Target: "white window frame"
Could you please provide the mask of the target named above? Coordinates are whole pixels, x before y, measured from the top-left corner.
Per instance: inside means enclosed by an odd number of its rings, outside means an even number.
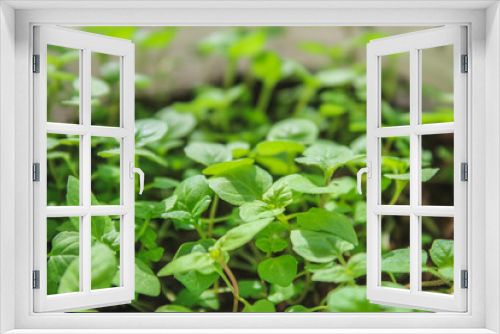
[[[46,1],[28,2],[7,1],[1,4],[0,23],[2,48],[0,56],[2,75],[0,79],[1,107],[0,177],[1,182],[0,262],[2,273],[0,280],[2,331],[16,329],[11,333],[38,333],[37,329],[51,329],[50,333],[76,333],[76,328],[88,329],[87,333],[99,333],[114,329],[118,332],[139,333],[147,328],[161,332],[204,332],[222,333],[237,332],[233,328],[266,329],[267,333],[341,332],[360,333],[414,333],[419,332],[448,333],[492,333],[500,331],[499,275],[500,263],[499,259],[500,177],[498,170],[500,159],[498,130],[500,102],[497,93],[500,89],[500,15],[497,2],[422,2],[400,1],[396,4],[382,1],[366,3],[349,1],[323,2],[310,1],[257,3],[245,2],[231,4],[209,1],[200,4],[187,2],[129,2],[121,4],[134,9],[113,8],[121,5],[108,1],[50,2]],[[32,184],[30,180],[32,148],[32,100],[31,63],[32,27],[37,24],[60,25],[214,25],[287,25],[319,26],[384,25],[433,26],[447,24],[468,25],[470,46],[468,52],[470,60],[468,132],[472,134],[468,144],[470,157],[469,178],[469,232],[471,242],[468,248],[469,287],[468,291],[469,311],[465,313],[405,314],[245,314],[33,314],[31,285],[32,255]],[[14,133],[9,127],[15,127],[15,145],[8,141]],[[487,253],[492,254],[486,267],[484,258]],[[8,199],[15,186],[15,199]],[[70,8],[56,10],[59,5]],[[10,6],[20,8],[14,11]]]
[[[462,73],[462,55],[467,55],[466,27],[458,25],[431,29],[379,39],[370,42],[367,47],[367,160],[371,175],[367,182],[367,297],[372,302],[390,305],[411,306],[419,309],[463,312],[467,310],[467,290],[460,287],[461,270],[467,270],[467,182],[461,180],[461,163],[467,163],[467,136],[466,127],[467,105],[467,73]],[[421,219],[425,216],[430,217],[452,217],[454,221],[454,268],[455,286],[453,295],[421,291],[422,265]],[[422,50],[448,45],[453,47],[451,68],[453,72],[454,121],[449,123],[421,124],[422,80]],[[454,139],[454,183],[454,206],[422,205],[421,200],[421,136],[437,134],[452,134]],[[381,285],[382,262],[381,251],[381,220],[383,215],[406,216],[410,219],[410,289],[388,288]],[[382,56],[407,53],[409,57],[410,89],[409,124],[404,126],[383,127],[381,108],[382,102],[381,95],[383,83],[381,79],[382,71]],[[410,201],[409,205],[381,205],[381,172],[382,138],[407,136],[410,140]]]
[[[33,116],[34,128],[34,162],[39,164],[39,181],[34,183],[33,188],[34,214],[33,219],[34,241],[34,269],[39,271],[39,289],[34,289],[34,312],[41,312],[78,310],[112,305],[130,303],[135,294],[134,229],[135,229],[134,184],[132,168],[134,168],[134,78],[135,58],[134,45],[130,41],[63,28],[42,25],[34,27],[34,53],[39,56],[39,73],[33,76],[34,92]],[[79,217],[80,222],[79,235],[79,275],[80,291],[71,293],[47,295],[47,217]],[[71,124],[47,122],[47,45],[53,45],[79,50],[79,79],[80,85],[79,124]],[[79,135],[79,162],[80,206],[47,206],[47,134]],[[120,218],[120,286],[106,289],[92,290],[91,283],[91,216],[112,216],[117,214]],[[120,66],[120,115],[118,127],[111,127],[91,125],[91,61],[92,51],[119,57]],[[120,144],[120,205],[91,205],[91,142],[92,136],[111,137],[117,139]]]

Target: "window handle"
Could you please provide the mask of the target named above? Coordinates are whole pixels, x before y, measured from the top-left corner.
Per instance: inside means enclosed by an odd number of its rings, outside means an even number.
[[[367,162],[367,167],[363,168],[360,169],[357,174],[357,189],[359,194],[362,194],[361,183],[361,178],[363,173],[367,173],[367,177],[370,178],[371,178],[371,162]]]
[[[129,164],[130,178],[133,179],[134,179],[135,173],[139,174],[140,180],[140,189],[139,194],[142,195],[144,188],[144,172],[139,168],[135,168],[134,166],[134,162],[131,161]]]

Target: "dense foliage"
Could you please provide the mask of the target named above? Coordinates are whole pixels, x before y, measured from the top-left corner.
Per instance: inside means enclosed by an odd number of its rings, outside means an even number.
[[[220,29],[199,42],[196,51],[201,58],[214,55],[225,58],[227,65],[222,83],[205,83],[176,97],[174,91],[167,102],[141,98],[141,90],[154,84],[153,74],[143,74],[138,63],[136,114],[136,164],[147,174],[144,195],[136,197],[136,298],[131,305],[108,308],[100,311],[198,312],[217,311],[270,312],[368,312],[409,310],[370,304],[366,297],[366,200],[357,193],[355,175],[358,169],[365,166],[366,96],[365,65],[351,61],[370,39],[382,37],[381,33],[369,32],[332,47],[310,42],[299,43],[299,50],[330,60],[327,68],[314,71],[267,48],[268,40],[280,37],[281,28]],[[78,291],[79,218],[73,217],[67,220],[48,219],[48,284],[50,294]],[[78,205],[79,183],[78,137],[48,136],[49,180],[48,205]],[[92,289],[119,285],[119,217],[92,217]],[[433,290],[448,293],[453,292],[453,241],[441,237],[443,227],[427,218],[423,242],[422,266],[426,282]],[[93,204],[116,204],[119,200],[119,144],[114,138],[92,138],[92,151],[96,162],[92,170]],[[382,233],[383,244],[382,277],[386,286],[408,289],[409,250],[403,240],[409,236],[394,217],[384,217]],[[385,155],[382,160],[383,199],[391,204],[408,203],[407,188],[409,180],[409,141],[405,138],[391,138],[384,146]],[[100,57],[100,72],[93,71],[93,119],[104,125],[114,121],[103,106],[119,100],[113,86],[119,79],[119,66]],[[90,31],[131,39],[136,43],[138,58],[155,49],[167,48],[175,38],[176,28],[146,30],[130,27],[117,28],[93,27]],[[74,76],[68,74],[67,64],[74,59],[74,52],[55,48],[56,56],[49,60],[49,86],[53,89],[65,89],[68,96],[75,93]],[[384,92],[384,118],[393,125],[404,124],[405,118],[394,101],[396,88]],[[452,163],[432,169],[433,151],[422,154],[426,160],[422,181],[448,176]],[[393,71],[384,79],[395,88],[403,79]],[[248,64],[242,72],[242,63]]]

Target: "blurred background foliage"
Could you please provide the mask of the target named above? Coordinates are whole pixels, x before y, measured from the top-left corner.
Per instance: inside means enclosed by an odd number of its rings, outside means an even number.
[[[215,241],[236,227],[248,225],[241,204],[227,199],[210,183],[195,212],[178,205],[189,189],[205,189],[205,183],[197,175],[205,174],[211,183],[219,175],[227,177],[229,165],[239,171],[260,166],[273,182],[287,175],[301,175],[304,184],[290,186],[293,197],[270,210],[277,221],[257,234],[257,238],[231,251],[220,264],[229,266],[238,282],[241,311],[350,312],[413,311],[370,304],[366,297],[366,200],[356,190],[355,172],[365,165],[366,141],[366,45],[370,40],[423,29],[416,27],[81,27],[83,31],[131,40],[136,45],[136,163],[146,174],[145,193],[136,197],[136,299],[129,305],[102,308],[98,312],[230,312],[235,298],[234,284],[216,266],[211,273],[204,267],[185,272],[176,271],[165,265],[200,248],[214,258]],[[311,208],[345,216],[359,243],[353,241],[332,260],[311,261],[278,222],[300,229],[300,215],[314,214]],[[79,123],[79,51],[50,46],[48,53],[48,122]],[[423,290],[453,294],[453,219],[424,217],[422,242],[423,256]],[[78,289],[78,217],[65,220],[48,220],[48,264],[50,293],[66,293]],[[48,135],[48,205],[76,205],[79,194],[79,138],[74,136]],[[453,135],[434,135],[422,140],[422,204],[453,205]],[[453,122],[453,73],[446,70],[452,51],[445,49],[427,51],[423,60],[423,123]],[[93,53],[92,58],[92,125],[119,126],[120,63],[118,57]],[[119,217],[92,217],[92,287],[101,288],[119,286]],[[409,125],[409,59],[403,54],[383,58],[382,126]],[[405,217],[382,217],[383,285],[409,289],[409,226]],[[92,142],[92,179],[93,205],[119,203],[120,143],[112,138],[93,137]],[[393,205],[409,203],[409,137],[382,139],[382,202]],[[329,158],[336,161],[335,168],[325,167]],[[273,276],[262,269],[272,264]],[[282,270],[287,279],[273,277]],[[235,174],[240,181],[246,175]]]

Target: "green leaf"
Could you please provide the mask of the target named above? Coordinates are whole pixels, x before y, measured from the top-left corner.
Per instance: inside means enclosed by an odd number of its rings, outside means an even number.
[[[168,304],[169,305],[164,305],[159,307],[154,311],[156,312],[175,313],[182,312],[193,312],[193,311],[186,307],[178,305]]]
[[[410,273],[410,251],[409,247],[404,249],[398,249],[391,251],[387,253],[382,256],[382,262],[381,267],[382,271],[386,272],[395,273]],[[427,253],[424,251],[422,251],[421,261],[422,263],[423,268],[427,262]]]
[[[158,279],[155,275],[153,271],[143,262],[137,258],[135,260],[135,293],[138,293],[154,297],[159,296],[161,288],[160,283]]]
[[[243,281],[239,281],[239,288],[240,296],[244,298],[249,298],[256,299],[263,298],[264,296],[264,288],[262,282],[257,280],[241,280]]]
[[[261,250],[264,252],[274,252],[274,253],[282,251],[287,247],[288,247],[289,243],[285,240],[280,238],[276,238],[272,237],[274,238],[260,238],[256,240],[256,246]]]
[[[179,185],[179,181],[175,180],[175,179],[167,177],[155,177],[152,184],[149,186],[160,189],[165,189],[165,190],[177,187]]]
[[[311,194],[321,194],[332,193],[336,187],[336,183],[331,183],[327,186],[318,186],[312,181],[308,178],[302,175],[296,174],[288,176],[288,182],[292,190],[302,193]]]
[[[250,149],[250,145],[245,142],[238,141],[234,142],[231,142],[226,145],[228,149],[232,152],[232,156],[236,159],[244,157],[248,155]]]
[[[316,269],[312,269],[309,271],[313,272],[312,279],[313,281],[330,282],[339,283],[350,282],[354,279],[358,277],[366,275],[366,253],[358,253],[350,258],[348,262],[345,266],[333,263],[331,263],[326,266],[322,268]]]
[[[347,286],[334,289],[327,297],[328,312],[379,312],[381,307],[377,304],[372,304],[367,298],[365,286]]]
[[[304,230],[295,230],[291,232],[291,239],[294,251],[305,259],[312,262],[323,263],[330,262],[337,258],[345,252],[354,248],[354,245],[343,240],[329,233]]]
[[[312,121],[304,119],[287,119],[274,124],[269,132],[267,138],[268,141],[290,141],[305,145],[311,144],[315,141],[318,136],[318,129]],[[300,147],[296,146],[295,149],[296,150]]]
[[[437,173],[439,170],[439,168],[423,168],[421,172],[421,180],[422,182],[426,182],[433,178]],[[398,180],[410,180],[410,173],[404,173],[402,174],[384,174],[384,177],[391,179]]]
[[[283,74],[281,69],[282,63],[280,57],[276,54],[272,52],[267,52],[255,58],[251,66],[251,70],[254,76],[259,79],[267,86],[274,86],[281,78]]]
[[[355,224],[365,224],[367,221],[367,205],[365,201],[359,201],[355,203],[354,208],[354,218]]]
[[[275,182],[266,192],[262,198],[264,202],[268,203],[271,207],[278,208],[283,208],[292,203],[293,201],[293,197],[292,190],[286,181],[284,182]]]
[[[327,70],[316,73],[316,78],[318,79],[322,86],[327,87],[333,87],[347,84],[352,82],[356,78],[356,74],[353,70],[349,69],[330,69],[332,70]]]
[[[355,155],[353,151],[347,147],[329,142],[321,142],[311,145],[307,150],[303,152],[304,157],[296,158],[295,160],[300,163],[321,168],[326,176],[331,176],[336,169],[355,159],[362,157],[361,155]]]
[[[250,33],[231,44],[228,50],[229,57],[236,59],[244,57],[254,57],[260,53],[264,49],[266,42],[266,34],[262,30],[258,30]]]
[[[210,188],[222,199],[227,202],[234,205],[240,206],[248,202],[252,202],[256,200],[260,200],[265,192],[272,186],[272,179],[271,175],[259,167],[252,165],[246,165],[228,171],[221,175],[210,178],[209,181]]]
[[[223,162],[230,161],[232,158],[232,154],[224,145],[215,143],[191,143],[184,149],[187,156],[193,160],[206,166],[211,166]]]
[[[233,250],[242,246],[252,240],[254,236],[272,222],[274,220],[271,218],[267,218],[258,220],[235,227],[230,230],[222,237],[216,242],[215,247],[224,251],[228,251]]]
[[[185,180],[179,184],[173,194],[177,197],[174,207],[174,211],[181,211],[189,213],[191,215],[190,219],[197,220],[208,207],[210,205],[212,192],[205,177],[201,175],[196,175]]]
[[[118,269],[119,264],[116,258],[115,254],[109,247],[105,245],[100,243],[95,243],[91,248],[91,289],[100,289],[107,288],[111,287],[111,283]]]
[[[139,30],[134,39],[142,48],[159,49],[165,50],[172,42],[176,35],[177,31],[177,27],[162,27],[161,29],[150,31]]]
[[[268,300],[275,304],[277,304],[286,301],[290,299],[294,296],[295,292],[295,289],[294,284],[288,284],[290,285],[284,287],[279,285],[273,284],[270,289],[268,297]]]
[[[258,300],[257,302],[249,307],[247,305],[243,310],[243,312],[255,312],[259,313],[264,312],[276,312],[274,304],[271,301],[267,300]]]
[[[214,267],[214,271],[209,273],[203,273],[195,270],[184,274],[177,274],[173,276],[186,287],[190,291],[195,295],[199,295],[213,284],[219,276]],[[174,260],[184,255],[195,253],[208,253],[208,249],[216,242],[212,239],[207,239],[194,242],[185,243],[179,247],[174,257]]]
[[[289,286],[293,281],[297,273],[297,260],[293,256],[289,255],[283,255],[278,257],[268,259],[261,262],[258,267],[258,273],[261,278],[269,283],[278,285],[284,287]]]
[[[241,219],[248,222],[251,221],[263,218],[267,218],[274,217],[284,212],[286,210],[281,207],[275,208],[271,206],[267,203],[262,201],[253,201],[255,202],[246,203],[241,206],[239,210]]]
[[[135,143],[136,147],[141,147],[149,143],[154,142],[159,140],[167,133],[168,127],[166,123],[162,121],[155,119],[141,119],[135,121]]]
[[[185,112],[179,112],[172,108],[168,107],[162,109],[157,112],[156,116],[166,122],[168,126],[168,130],[166,134],[166,139],[177,139],[186,137],[189,134],[195,129],[197,122],[195,117],[193,114]]]
[[[433,243],[429,253],[433,262],[440,268],[450,267],[454,267],[454,241],[446,239],[436,239]]]
[[[329,233],[346,241],[354,245],[358,245],[357,235],[350,221],[345,215],[317,208],[311,208],[307,213],[300,213],[297,217],[297,222],[300,229],[304,230]]]
[[[52,240],[52,248],[50,254],[47,256],[66,255],[74,255],[79,256],[79,246],[80,234],[77,232],[68,232],[64,231],[57,234]]]
[[[212,165],[204,169],[203,172],[204,175],[218,175],[226,173],[231,170],[237,168],[241,166],[250,165],[254,163],[254,159],[246,158],[243,159],[223,162]]]
[[[284,152],[295,154],[296,153],[301,153],[305,150],[305,146],[299,143],[290,141],[267,141],[259,143],[256,147],[257,153],[264,156],[272,156]]]
[[[301,305],[296,305],[289,307],[284,311],[287,312],[312,312],[311,309],[309,309]]]
[[[157,275],[159,277],[172,275],[177,274],[184,274],[194,270],[198,270],[206,268],[213,265],[214,261],[210,255],[207,253],[196,252],[185,255],[173,260],[160,270]]]

